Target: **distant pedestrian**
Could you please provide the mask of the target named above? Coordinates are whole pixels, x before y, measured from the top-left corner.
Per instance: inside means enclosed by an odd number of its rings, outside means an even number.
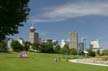
[[[58,62],[58,60],[59,59],[55,58],[55,62]]]

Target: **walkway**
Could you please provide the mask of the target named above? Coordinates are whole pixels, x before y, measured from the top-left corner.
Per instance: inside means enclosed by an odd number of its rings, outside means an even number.
[[[102,64],[93,62],[90,58],[88,62],[88,59],[73,59],[68,61],[71,61],[69,62],[79,63],[88,64],[101,66],[108,66],[108,64]]]

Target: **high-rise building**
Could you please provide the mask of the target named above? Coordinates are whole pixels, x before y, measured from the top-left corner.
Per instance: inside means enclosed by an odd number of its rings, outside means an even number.
[[[80,42],[78,47],[80,48],[78,49],[84,51],[84,43],[82,42]]]
[[[76,32],[73,32],[69,33],[69,46],[70,50],[72,48],[78,49],[78,33]]]
[[[39,33],[35,31],[37,30],[32,26],[31,26],[29,30],[29,41],[32,43],[38,43],[39,41]]]
[[[86,39],[85,38],[81,38],[81,42],[79,44],[79,49],[83,51],[86,51],[87,47],[86,46]]]
[[[95,51],[100,49],[100,45],[99,40],[92,40],[90,43],[90,47]]]

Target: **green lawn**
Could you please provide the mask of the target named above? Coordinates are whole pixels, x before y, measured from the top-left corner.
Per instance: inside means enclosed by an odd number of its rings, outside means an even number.
[[[63,55],[51,54],[35,53],[27,53],[29,54],[29,58],[25,58],[21,59],[23,58],[18,58],[18,53],[0,53],[0,71],[108,71],[108,67],[97,66],[93,65],[80,64],[68,62],[64,61],[66,60],[62,58],[66,57]],[[56,63],[55,60],[56,57],[60,57],[61,59],[61,61]]]

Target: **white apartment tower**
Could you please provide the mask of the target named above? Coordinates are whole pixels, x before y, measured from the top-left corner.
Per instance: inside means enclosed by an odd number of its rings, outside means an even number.
[[[29,30],[29,41],[32,43],[38,43],[39,41],[39,35],[37,31],[36,33],[36,28],[35,30],[34,26],[31,26]]]

